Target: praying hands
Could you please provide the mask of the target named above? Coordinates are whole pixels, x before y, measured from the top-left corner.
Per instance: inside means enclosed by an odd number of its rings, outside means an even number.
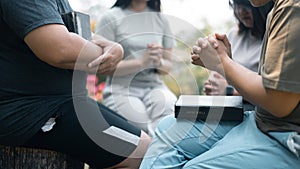
[[[227,60],[223,58],[231,58],[231,46],[228,39],[227,39],[226,35],[216,34],[215,35],[211,35],[205,38],[199,38],[196,43],[193,47],[192,56],[191,55],[192,60],[192,64],[201,66],[211,70],[213,70],[223,74],[223,68],[222,63]]]

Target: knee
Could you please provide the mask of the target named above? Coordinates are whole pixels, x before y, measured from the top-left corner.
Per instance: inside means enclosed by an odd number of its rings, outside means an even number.
[[[175,119],[174,115],[169,115],[165,117],[159,122],[159,123],[157,127],[157,129],[160,133],[170,128],[170,126],[172,126],[175,122],[176,124],[176,117]]]

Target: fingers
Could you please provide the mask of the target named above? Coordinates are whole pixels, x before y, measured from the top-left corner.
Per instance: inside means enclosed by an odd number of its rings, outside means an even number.
[[[206,48],[208,45],[207,39],[205,38],[200,38],[196,41],[196,45],[201,48]]]
[[[112,73],[116,68],[117,64],[120,61],[114,57],[112,56],[114,55],[105,55],[107,56],[103,57],[102,62],[99,66],[97,72],[98,73],[104,75],[108,75]]]
[[[193,46],[191,54],[192,64],[200,66],[204,66],[204,65],[200,58],[201,49],[204,48],[206,48],[208,45],[206,39],[200,38],[195,42],[197,43]]]
[[[196,61],[193,61],[191,62],[192,64],[200,66],[205,67],[203,62],[200,60]]]
[[[98,57],[87,65],[89,66],[87,67],[92,68],[101,64],[102,64],[103,60],[104,56],[105,58],[106,53]]]
[[[151,65],[149,66],[152,66],[157,67],[161,65],[161,59],[163,58],[156,56],[158,55],[151,55],[149,56],[151,60]]]
[[[221,95],[220,90],[219,92],[218,87],[211,84],[208,84],[203,87],[203,92],[207,95]]]
[[[203,61],[200,59],[204,59],[202,52],[203,53],[202,51],[206,51],[206,49],[210,48],[210,44],[209,43],[208,38],[200,38],[195,42],[197,43],[193,46],[191,55],[192,63],[192,64],[197,65],[204,67],[205,67]]]
[[[200,56],[196,54],[192,54],[191,58],[192,60],[192,62],[191,63],[195,65],[204,66],[203,62],[201,61]]]
[[[147,47],[149,49],[163,49],[163,46],[159,44],[157,44],[151,43],[153,44],[148,44]]]
[[[217,39],[223,42],[226,48],[227,48],[231,50],[231,45],[229,40],[227,36],[225,35],[227,34],[220,34],[216,33],[215,35],[216,39]]]
[[[209,44],[215,48],[219,47],[218,46],[217,40],[214,38],[216,37],[214,37],[210,35],[211,36],[209,36],[206,38],[199,38],[196,42],[195,46],[193,46],[192,50],[193,54],[199,54],[201,53],[201,49],[207,48]]]
[[[229,57],[232,58],[231,48],[231,44],[228,38],[225,34],[218,34],[216,33],[215,35],[218,40],[222,41],[225,47],[227,52],[226,52]]]
[[[215,34],[216,39],[222,41],[226,38],[226,34],[222,34],[216,33]]]
[[[161,49],[150,49],[149,51],[148,49],[148,54],[151,56],[156,56],[160,58],[161,58],[163,54],[163,50]]]
[[[193,54],[192,53],[191,58],[193,61],[197,61],[201,59],[200,58],[199,55],[195,54]]]
[[[197,46],[193,46],[192,50],[192,54],[200,54],[201,52],[201,47]]]
[[[210,35],[211,36],[208,36],[207,40],[211,45],[212,46],[216,49],[217,49],[219,45],[218,46],[217,40],[214,36]]]
[[[117,64],[120,60],[119,61],[118,57],[114,57],[114,56],[108,53],[104,53],[104,54],[100,56],[90,63],[89,62],[88,67],[93,71],[103,75],[111,74],[112,71],[114,71],[117,65]]]
[[[146,52],[147,53],[146,60],[150,61],[148,62],[147,62],[149,66],[152,66],[157,67],[161,65],[161,61],[163,57],[163,47],[161,45],[157,44],[148,44],[147,47],[148,48]]]
[[[90,41],[101,47],[105,47],[109,45],[110,45],[114,44],[109,41],[97,40],[92,40]]]
[[[200,38],[195,42],[197,43],[193,46],[191,54],[195,56],[197,55],[195,54],[200,54],[201,52],[201,48],[205,48],[209,45],[208,44],[206,40],[207,39],[201,38]]]
[[[88,64],[88,66],[91,70],[92,69],[98,68],[99,71],[99,68],[101,73],[108,71],[106,70],[111,70],[115,68],[118,62],[122,60],[123,56],[124,53],[123,48],[120,44],[116,43],[113,43],[109,41],[101,41],[97,40],[99,41],[93,41],[94,43],[103,48],[104,53]],[[97,72],[99,72],[98,70]]]
[[[207,85],[203,87],[203,92],[207,95],[211,95],[212,91],[212,86],[208,85]]]
[[[216,72],[212,72],[213,77],[219,79],[219,78],[223,78],[224,77],[220,74]]]

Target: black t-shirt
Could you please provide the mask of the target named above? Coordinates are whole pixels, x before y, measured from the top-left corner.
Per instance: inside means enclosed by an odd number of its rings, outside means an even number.
[[[34,29],[47,24],[64,24],[60,14],[72,11],[72,10],[67,0],[43,0],[39,1],[25,0],[0,0],[0,7],[0,75],[0,144],[4,144],[8,142],[11,144],[20,144],[37,132],[47,119],[58,111],[57,107],[65,101],[72,98],[72,92],[78,94],[86,94],[85,86],[86,78],[86,74],[76,70],[76,81],[73,81],[73,70],[69,70],[56,68],[38,59],[25,43],[24,38],[28,33]],[[62,6],[58,11],[58,5]]]

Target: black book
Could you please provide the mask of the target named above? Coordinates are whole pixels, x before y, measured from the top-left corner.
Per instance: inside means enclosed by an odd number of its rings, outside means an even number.
[[[67,28],[69,32],[73,32],[78,34],[84,38],[88,40],[92,39],[91,38],[91,33],[90,20],[90,16],[86,14],[79,12],[73,11],[75,12],[71,12],[67,13],[61,15],[65,25]]]
[[[243,100],[242,96],[216,96],[194,95],[181,95],[177,101],[175,105],[175,118],[180,119],[187,119],[195,121],[198,120],[208,121],[212,120],[223,121],[242,121],[244,116],[243,105]]]

